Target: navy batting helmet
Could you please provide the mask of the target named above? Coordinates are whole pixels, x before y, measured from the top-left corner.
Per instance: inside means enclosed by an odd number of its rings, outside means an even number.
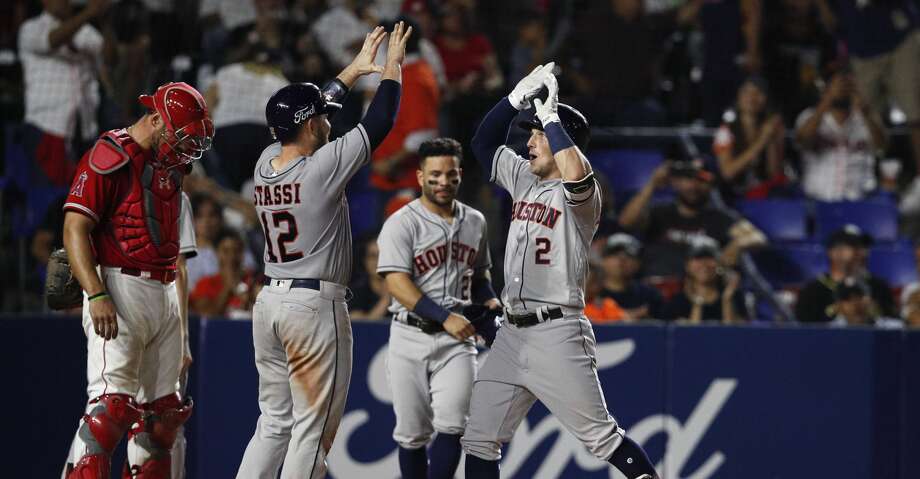
[[[266,120],[274,138],[279,141],[289,141],[295,137],[300,125],[304,123],[310,118],[322,114],[328,114],[341,109],[341,104],[328,101],[319,87],[311,83],[292,83],[275,92],[269,100],[266,106]]]
[[[590,130],[586,117],[573,107],[559,102],[557,112],[560,118],[561,125],[565,131],[579,149],[585,152],[590,138]],[[518,123],[518,126],[528,132],[535,128],[542,131],[544,127],[533,110],[528,118]]]

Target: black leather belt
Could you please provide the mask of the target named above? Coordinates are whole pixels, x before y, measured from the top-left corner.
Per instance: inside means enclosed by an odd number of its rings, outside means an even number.
[[[563,317],[563,313],[560,307],[553,307],[545,309],[544,318],[542,321],[539,315],[535,313],[517,314],[505,313],[505,320],[511,324],[518,327],[529,327],[553,319],[560,319]]]
[[[394,316],[394,321],[400,322],[417,328],[427,334],[436,334],[445,331],[442,324],[429,320],[420,318],[408,313],[404,321],[397,318],[397,316]]]
[[[282,280],[278,280],[271,278],[265,277],[263,284],[266,286],[272,286],[272,281],[291,281],[291,288],[305,288],[320,291],[320,280],[316,279],[300,279]]]

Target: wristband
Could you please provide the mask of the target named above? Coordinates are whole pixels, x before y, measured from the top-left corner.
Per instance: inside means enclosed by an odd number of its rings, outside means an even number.
[[[415,314],[425,319],[435,321],[439,323],[443,323],[447,319],[450,314],[450,312],[430,299],[428,296],[423,294],[422,296],[416,304],[413,310]]]
[[[110,297],[106,291],[103,291],[88,297],[88,301],[91,302],[97,300],[98,300]]]
[[[473,279],[471,295],[475,303],[482,304],[489,300],[497,297],[490,281],[483,277]]]
[[[341,103],[349,91],[349,89],[342,81],[337,78],[335,78],[325,85],[322,91],[323,96],[327,102]]]
[[[554,121],[544,125],[544,131],[547,137],[551,150],[554,154],[571,147],[575,146],[572,140],[562,127],[560,122]]]

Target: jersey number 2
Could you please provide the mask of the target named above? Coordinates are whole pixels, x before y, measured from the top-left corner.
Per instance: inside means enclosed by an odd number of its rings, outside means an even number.
[[[535,252],[535,260],[536,264],[541,265],[547,265],[551,264],[550,258],[547,256],[551,248],[551,242],[549,238],[541,237],[536,237],[535,240],[536,246],[537,248]]]
[[[286,223],[286,231],[278,234],[276,239],[273,240],[270,230],[266,212],[262,212],[261,219],[266,241],[266,246],[269,262],[278,263],[279,261],[274,251],[273,242],[277,242],[277,248],[280,255],[280,262],[284,263],[296,260],[303,257],[303,252],[288,253],[286,249],[285,245],[295,240],[298,234],[298,230],[295,217],[288,211],[278,211],[271,214],[273,226],[277,228],[283,223]]]

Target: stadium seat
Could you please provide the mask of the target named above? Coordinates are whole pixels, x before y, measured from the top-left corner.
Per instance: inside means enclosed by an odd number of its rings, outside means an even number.
[[[899,245],[887,246],[877,246],[871,249],[868,264],[870,272],[888,281],[892,287],[899,288],[918,280],[917,266],[913,248]]]
[[[639,150],[610,149],[594,151],[590,155],[591,166],[605,175],[617,195],[634,192],[642,188],[647,182],[655,170],[664,160],[662,153],[656,150]]]
[[[8,190],[16,193],[8,195],[4,194],[4,198],[14,200],[3,204],[4,211],[10,213],[11,231],[15,238],[30,237],[45,220],[49,208],[59,203],[63,203],[62,199],[66,196],[68,188],[33,184],[31,177],[33,168],[32,160],[28,157],[20,140],[21,129],[18,125],[6,124],[5,129],[5,149],[4,154],[5,174],[0,181],[4,192]]]
[[[740,201],[736,206],[739,212],[765,233],[771,241],[805,241],[807,237],[807,213],[804,201],[788,199],[770,199],[768,200]]]
[[[868,201],[842,202],[815,202],[815,239],[822,242],[832,233],[849,223],[857,225],[865,232],[871,235],[878,242],[889,242],[897,240],[898,230],[898,213],[896,205],[883,201]]]
[[[804,244],[778,244],[752,252],[752,256],[759,270],[766,280],[775,288],[799,287],[816,276],[827,271],[828,265],[824,246],[819,244],[806,243]]]

